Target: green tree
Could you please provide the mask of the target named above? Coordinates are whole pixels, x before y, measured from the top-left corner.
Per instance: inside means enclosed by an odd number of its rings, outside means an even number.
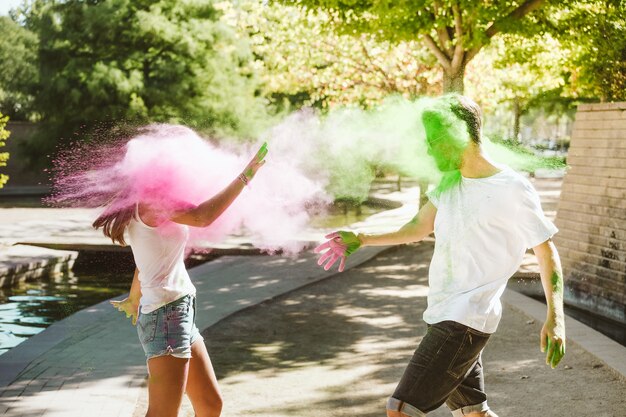
[[[367,108],[379,103],[390,94],[397,94],[409,97],[440,92],[440,75],[434,67],[437,62],[427,51],[414,41],[402,41],[396,44],[386,41],[380,41],[365,33],[356,37],[336,33],[331,26],[331,17],[323,11],[316,12],[278,3],[263,4],[257,0],[245,0],[236,3],[223,2],[224,19],[250,39],[251,47],[256,58],[255,67],[263,83],[264,94],[279,106],[282,100],[288,101],[291,107],[306,105],[322,108],[330,108],[335,106],[356,105]]]
[[[563,8],[563,1],[550,0],[505,0],[482,2],[463,0],[400,0],[392,2],[385,0],[374,0],[363,2],[344,0],[280,0],[286,3],[296,4],[302,7],[324,10],[332,16],[334,22],[342,33],[353,34],[369,33],[374,34],[380,39],[396,42],[403,40],[422,42],[436,58],[443,73],[443,87],[445,92],[464,92],[464,76],[467,65],[496,34],[505,33],[533,34],[544,30],[547,24],[545,5],[556,5]]]
[[[11,133],[5,129],[6,125],[8,121],[8,116],[3,116],[0,112],[0,147],[5,146],[5,142]],[[0,152],[0,167],[5,167],[9,158],[9,152]],[[0,188],[2,188],[9,178],[7,175],[0,173]]]
[[[576,52],[574,60],[577,70],[572,81],[575,85],[577,95],[589,98],[597,98],[603,101],[626,101],[626,3],[622,0],[604,0],[594,1],[588,0],[579,2],[561,17],[559,24],[560,37],[564,44]]]
[[[251,56],[245,40],[238,38],[232,29],[221,21],[221,13],[210,0],[104,0],[98,1],[76,0],[31,0],[21,11],[26,26],[38,34],[40,40],[41,88],[36,100],[37,109],[41,112],[45,128],[45,141],[36,144],[38,150],[49,151],[57,142],[59,137],[69,137],[80,128],[88,131],[95,126],[103,126],[125,120],[145,122],[151,121],[182,123],[213,133],[240,136],[252,135],[264,110],[264,103],[258,96],[257,83],[250,66]]]
[[[25,120],[33,118],[33,100],[36,93],[38,76],[38,65],[37,56],[38,40],[35,34],[20,25],[7,16],[0,16],[0,111],[14,120]]]
[[[518,35],[504,35],[495,39],[472,61],[467,70],[467,88],[469,95],[477,98],[486,113],[490,113],[505,106],[512,114],[513,124],[511,131],[513,140],[519,138],[521,117],[526,114],[535,106],[548,104],[547,100],[561,100],[571,92],[565,87],[571,77],[572,67],[570,63],[572,53],[557,40],[548,34],[531,38],[525,38]]]

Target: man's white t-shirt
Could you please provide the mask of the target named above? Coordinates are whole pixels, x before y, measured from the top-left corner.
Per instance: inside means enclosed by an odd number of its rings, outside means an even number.
[[[459,182],[438,195],[432,191],[428,193],[429,199],[437,209],[434,226],[435,248],[429,271],[429,285],[428,306],[422,317],[430,324],[451,320],[485,333],[494,333],[502,315],[500,298],[509,279],[519,268],[526,250],[542,243],[554,235],[558,230],[544,215],[537,192],[529,181],[508,167],[502,167],[501,171],[492,176],[484,178],[461,178]]]

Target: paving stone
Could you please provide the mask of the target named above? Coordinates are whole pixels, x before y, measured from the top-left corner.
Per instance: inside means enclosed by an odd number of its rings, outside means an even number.
[[[24,390],[26,388],[14,388],[10,388],[5,390],[0,395],[0,397],[7,398],[16,398],[20,396]]]

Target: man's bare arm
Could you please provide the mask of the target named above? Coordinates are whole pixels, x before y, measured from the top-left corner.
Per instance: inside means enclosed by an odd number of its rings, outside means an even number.
[[[565,331],[563,301],[563,275],[559,255],[552,241],[550,239],[533,248],[539,264],[541,280],[545,295],[547,304],[547,314],[546,321],[541,332],[541,348],[542,352],[546,352],[546,361],[552,368],[556,367],[564,355],[566,342],[565,337]]]
[[[427,202],[419,211],[413,219],[397,231],[391,233],[370,235],[368,234],[359,234],[358,236],[362,246],[380,246],[395,245],[420,241],[434,231],[434,222],[437,211],[436,207],[431,202]]]

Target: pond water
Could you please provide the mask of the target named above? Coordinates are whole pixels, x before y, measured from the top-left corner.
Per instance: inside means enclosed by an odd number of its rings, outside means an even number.
[[[81,274],[77,275],[70,271],[64,274],[31,282],[22,283],[14,287],[0,288],[0,355],[32,336],[42,331],[48,326],[82,309],[98,303],[109,298],[128,292],[132,278],[132,274],[125,276],[100,271],[97,275]]]

